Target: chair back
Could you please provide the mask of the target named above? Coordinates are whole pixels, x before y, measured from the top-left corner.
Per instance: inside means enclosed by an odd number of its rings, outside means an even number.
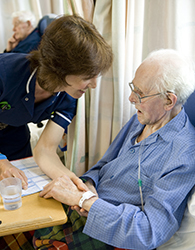
[[[184,108],[193,126],[195,127],[195,92],[193,92],[187,100],[185,104],[184,103]]]
[[[52,13],[47,15],[46,15],[41,18],[38,23],[37,27],[40,34],[40,36],[42,36],[46,28],[57,16],[57,15]]]

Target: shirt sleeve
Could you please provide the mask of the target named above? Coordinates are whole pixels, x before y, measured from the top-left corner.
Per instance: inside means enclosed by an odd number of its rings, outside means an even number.
[[[62,97],[60,95],[58,105],[55,109],[51,116],[51,120],[53,121],[65,129],[66,129],[69,124],[71,123],[73,118],[76,114],[77,103],[77,99],[72,98],[72,97],[67,94],[62,94],[61,93]]]

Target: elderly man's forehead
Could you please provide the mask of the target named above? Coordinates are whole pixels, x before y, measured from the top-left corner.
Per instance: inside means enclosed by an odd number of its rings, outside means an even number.
[[[18,17],[14,17],[12,21],[14,23],[12,24],[16,24],[15,25],[20,23],[21,22]]]
[[[139,66],[139,67],[136,72],[137,77],[139,77],[145,79],[146,82],[148,80],[155,77],[156,78],[160,73],[160,67],[158,63],[154,61],[146,60]]]

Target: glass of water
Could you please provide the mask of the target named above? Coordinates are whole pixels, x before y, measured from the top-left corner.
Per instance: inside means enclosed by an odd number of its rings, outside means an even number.
[[[22,183],[20,179],[18,178],[12,177],[8,177],[10,178],[6,178],[0,181],[0,192],[3,199],[4,208],[7,210],[14,210],[19,208],[22,204],[21,193],[22,195]]]

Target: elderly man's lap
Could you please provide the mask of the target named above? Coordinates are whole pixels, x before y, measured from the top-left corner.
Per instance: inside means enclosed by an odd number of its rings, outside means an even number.
[[[83,233],[82,232],[84,226],[86,222],[86,217],[81,217],[75,210],[71,210],[69,206],[64,205],[64,208],[68,217],[68,222],[65,224],[57,226],[42,229],[36,230],[33,239],[33,244],[36,250],[37,249],[49,249],[49,246],[54,245],[58,245],[64,246],[64,249],[75,250],[77,249],[82,250],[86,250],[84,249],[91,250],[110,250],[115,248],[104,243],[90,237]],[[67,245],[67,248],[65,248],[65,245]]]

